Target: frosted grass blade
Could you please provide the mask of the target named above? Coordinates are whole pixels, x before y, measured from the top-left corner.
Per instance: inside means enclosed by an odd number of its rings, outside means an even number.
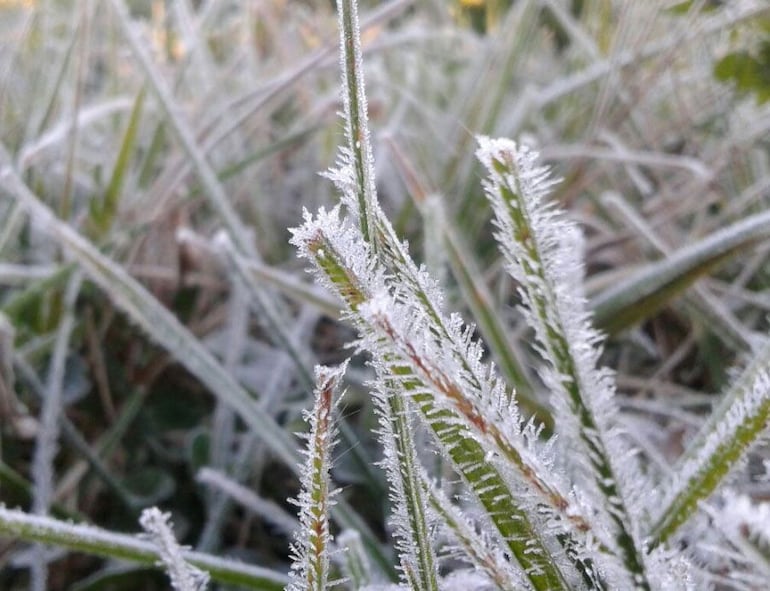
[[[635,512],[629,506],[631,493],[639,494],[646,484],[617,428],[615,419],[614,384],[608,371],[597,367],[600,337],[590,325],[582,292],[582,235],[544,201],[553,183],[546,168],[538,166],[536,153],[509,140],[479,137],[478,156],[490,176],[484,187],[494,210],[498,238],[510,273],[519,283],[523,314],[534,328],[539,352],[546,364],[541,374],[546,385],[551,390],[557,430],[570,441],[580,442],[582,452],[573,466],[578,472],[585,471],[594,485],[602,515],[614,535],[617,553],[626,571],[617,570],[617,576],[623,579],[631,578],[635,588],[650,590]]]
[[[644,266],[627,279],[618,283],[592,299],[590,306],[594,311],[595,322],[598,327],[611,333],[620,331],[653,315],[696,281],[726,261],[770,238],[770,212],[766,211],[748,217],[730,226],[717,231],[696,243],[682,248],[663,260]]]
[[[64,547],[80,552],[154,566],[160,558],[158,549],[150,542],[131,535],[114,533],[93,526],[62,521],[50,517],[34,516],[21,511],[8,509],[0,504],[0,535]],[[198,552],[182,551],[182,557],[189,563],[209,573],[213,580],[260,591],[282,591],[289,579],[282,573]]]
[[[314,392],[315,398],[313,409],[304,416],[310,427],[307,438],[306,458],[301,473],[301,488],[298,498],[292,502],[298,506],[300,527],[296,531],[291,550],[292,555],[291,582],[287,587],[287,591],[325,591],[329,584],[331,535],[329,524],[329,509],[334,504],[330,478],[331,452],[335,442],[334,412],[337,402],[335,398],[338,385],[344,374],[346,365],[333,369],[316,365],[315,376],[317,385]]]

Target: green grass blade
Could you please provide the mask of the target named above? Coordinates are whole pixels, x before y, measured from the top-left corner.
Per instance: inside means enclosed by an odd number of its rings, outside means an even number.
[[[648,265],[637,271],[629,278],[604,291],[592,299],[590,306],[594,311],[594,322],[599,329],[611,333],[618,332],[651,316],[667,305],[670,301],[692,285],[696,280],[704,276],[726,261],[770,238],[770,212],[762,212],[746,218],[727,227],[717,231],[696,243],[682,248],[665,259]]]
[[[766,432],[770,421],[770,344],[766,344],[725,394],[723,399],[677,463],[673,471],[673,482],[669,482],[667,493],[662,503],[664,507],[650,533],[650,546],[654,547],[671,539],[698,509],[701,503],[712,494]]]
[[[92,200],[90,204],[90,221],[94,228],[95,238],[100,238],[104,236],[112,225],[114,219],[117,212],[121,194],[132,153],[134,150],[141,120],[141,115],[146,93],[143,87],[136,97],[110,179],[102,201]]]

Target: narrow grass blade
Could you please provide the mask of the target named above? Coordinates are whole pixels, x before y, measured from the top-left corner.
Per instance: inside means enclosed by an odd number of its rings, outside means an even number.
[[[381,380],[377,391],[374,395],[376,407],[380,416],[380,439],[384,449],[384,463],[390,484],[396,541],[402,572],[411,589],[415,591],[438,591],[438,572],[431,533],[429,512],[421,482],[421,467],[418,460],[411,421],[411,414],[405,399],[401,394],[399,385],[388,380]]]
[[[60,546],[85,553],[154,566],[160,558],[158,549],[150,542],[130,535],[114,533],[92,526],[62,521],[47,517],[30,515],[21,511],[7,509],[0,505],[0,536]],[[223,583],[257,591],[282,591],[289,580],[285,575],[271,570],[196,552],[183,551],[182,555],[185,560],[210,574],[212,579]]]
[[[102,201],[95,199],[90,200],[90,222],[93,227],[94,237],[97,241],[106,234],[111,226],[116,215],[130,160],[135,147],[136,140],[141,120],[141,115],[144,102],[145,92],[144,87],[138,94],[134,103],[109,182]]]
[[[340,41],[340,53],[342,72],[342,90],[344,109],[344,118],[349,157],[355,176],[354,190],[356,199],[349,201],[348,206],[357,213],[362,233],[366,241],[372,240],[372,225],[377,202],[372,151],[368,121],[368,109],[365,91],[357,0],[338,0],[337,5],[339,19]]]
[[[682,248],[663,260],[648,265],[637,271],[629,278],[602,292],[589,303],[594,312],[594,322],[599,329],[611,333],[618,332],[653,315],[688,288],[698,279],[704,276],[726,261],[770,238],[770,212],[762,212],[741,220],[732,225],[717,231],[696,243]]]

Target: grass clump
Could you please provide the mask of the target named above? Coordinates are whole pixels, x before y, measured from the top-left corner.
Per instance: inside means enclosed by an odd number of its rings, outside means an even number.
[[[328,7],[316,7],[312,25],[295,5],[264,3],[252,31],[215,4],[137,5],[84,2],[73,17],[59,5],[14,7],[9,26],[29,47],[2,54],[7,65],[41,51],[37,35],[59,29],[64,50],[53,65],[37,61],[26,84],[43,90],[27,123],[12,119],[0,148],[0,184],[5,212],[0,249],[17,262],[3,266],[2,383],[3,422],[0,527],[8,588],[162,588],[169,583],[146,565],[162,565],[175,589],[234,586],[258,589],[762,589],[768,583],[765,436],[770,408],[770,354],[765,333],[767,214],[760,206],[767,176],[760,135],[743,135],[747,120],[761,129],[767,112],[718,82],[726,76],[692,48],[755,41],[768,10],[746,1],[727,11],[689,3],[670,10],[633,3],[489,3],[483,20],[454,19],[436,7],[395,0],[360,22],[356,0],[338,1],[344,144],[327,175],[336,196],[319,191],[309,171],[331,159],[336,93],[322,74],[334,51],[315,39],[334,23]],[[298,193],[314,195],[290,240],[325,291],[295,277],[281,228],[300,218]],[[224,73],[245,63],[265,65],[273,77],[233,81]],[[118,31],[135,68],[120,76],[109,32]],[[70,565],[51,546],[109,558]],[[0,98],[17,112],[26,89],[8,84]],[[88,83],[89,63],[98,58],[110,63],[100,79]],[[215,29],[250,40],[246,49],[228,46]],[[673,139],[660,121],[672,119],[691,126]],[[542,149],[495,137],[523,132]],[[305,450],[293,438],[309,408]],[[541,157],[557,162],[565,180],[556,182]],[[119,147],[108,162],[97,147],[108,140]],[[439,14],[440,34],[429,33],[423,20]],[[445,59],[429,72],[420,58],[437,54]],[[50,146],[65,146],[67,159],[46,155]],[[350,360],[336,351],[345,341],[355,344]],[[635,36],[629,23],[645,23],[646,36]],[[732,100],[737,112],[720,111],[719,100]],[[134,529],[139,521],[147,536],[113,533]],[[100,101],[110,84],[123,95]],[[288,15],[307,27],[279,26]],[[337,394],[343,377],[349,384],[341,405]],[[677,76],[692,83],[690,93],[675,85]],[[157,36],[149,45],[137,21]],[[631,70],[643,62],[644,85]],[[365,61],[362,28],[371,34]],[[295,520],[287,496],[300,507]],[[258,194],[281,190],[272,201]]]

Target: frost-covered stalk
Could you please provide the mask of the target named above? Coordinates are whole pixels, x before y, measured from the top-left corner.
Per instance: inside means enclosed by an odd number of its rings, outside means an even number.
[[[663,508],[650,536],[650,545],[654,547],[669,540],[697,509],[699,504],[710,496],[735,466],[739,465],[750,449],[767,430],[770,419],[770,342],[759,353],[729,389],[718,407],[687,449],[673,471],[673,481],[668,484],[662,504]]]
[[[292,241],[299,249],[300,255],[310,260],[316,268],[319,279],[345,302],[351,319],[362,334],[362,346],[373,354],[379,384],[392,389],[394,381],[399,384],[403,395],[408,395],[459,472],[466,480],[534,589],[567,589],[568,585],[560,570],[562,564],[549,549],[540,532],[542,513],[539,501],[531,499],[531,491],[514,490],[504,474],[510,471],[507,462],[493,462],[497,447],[487,448],[480,443],[485,429],[492,421],[477,422],[484,416],[475,410],[477,406],[493,411],[501,432],[509,432],[519,440],[522,451],[519,455],[526,460],[520,473],[524,480],[541,478],[548,474],[547,462],[535,455],[527,442],[533,439],[522,434],[520,420],[507,392],[491,370],[481,365],[482,346],[470,341],[471,331],[463,329],[461,319],[455,315],[452,320],[441,319],[441,331],[431,321],[432,316],[423,309],[418,296],[410,297],[408,290],[390,297],[385,270],[381,267],[357,228],[340,220],[339,207],[329,212],[320,210],[316,219],[306,212],[304,226],[294,230]],[[448,397],[436,392],[414,368],[415,360],[402,352],[380,318],[391,308],[399,318],[413,317],[422,322],[417,330],[432,352],[424,364],[432,366],[438,352],[451,367],[446,375],[463,375],[463,386],[472,386],[483,378],[479,388],[484,390],[479,403],[465,399],[461,388],[454,387],[455,401],[447,403]],[[524,489],[534,489],[536,496],[540,489],[527,481]],[[564,507],[574,508],[563,494]],[[445,329],[453,338],[443,340]],[[523,505],[519,495],[526,497],[527,503]],[[433,293],[421,292],[426,297],[433,297]],[[549,495],[541,498],[550,502]]]
[[[597,367],[600,337],[590,324],[582,291],[582,237],[574,225],[560,217],[554,208],[543,200],[553,184],[547,168],[538,166],[536,153],[510,140],[480,137],[477,155],[488,171],[489,179],[485,184],[486,193],[493,207],[498,239],[511,274],[519,283],[524,312],[530,324],[534,327],[540,353],[550,367],[542,372],[545,383],[551,389],[557,428],[569,440],[582,442],[584,454],[570,454],[570,459],[578,458],[581,463],[577,468],[588,472],[603,500],[603,512],[610,522],[621,559],[637,588],[649,589],[642,548],[633,511],[629,510],[626,486],[638,475],[623,465],[633,464],[630,452],[620,437],[614,419],[616,411],[613,379],[608,371]]]
[[[335,369],[317,366],[315,372],[316,381],[315,402],[312,412],[306,413],[305,417],[311,427],[307,437],[306,460],[301,478],[301,490],[298,497],[294,502],[299,508],[300,527],[291,548],[293,561],[290,582],[286,591],[326,591],[329,574],[329,555],[332,541],[329,529],[329,509],[332,504],[329,475],[331,450],[334,443],[335,431],[333,424],[334,393],[346,369],[345,364]]]
[[[157,546],[163,565],[166,570],[173,588],[177,591],[204,591],[208,585],[209,574],[186,562],[182,553],[182,549],[174,536],[170,523],[170,515],[162,513],[156,506],[143,511],[140,520],[140,524],[147,533],[151,541]]]
[[[347,145],[346,157],[349,158],[355,174],[355,201],[347,205],[356,207],[362,234],[367,242],[372,242],[372,228],[377,200],[374,174],[373,157],[368,124],[368,110],[364,79],[357,0],[337,0],[340,35],[340,54],[342,74],[342,94],[344,109],[344,117]]]
[[[158,546],[142,536],[120,534],[88,525],[63,521],[49,517],[32,515],[18,510],[7,509],[0,504],[0,537],[43,543],[83,553],[106,557],[113,560],[128,561],[138,565],[156,565],[161,555]],[[206,571],[215,580],[229,586],[267,591],[281,591],[289,578],[283,573],[207,554],[182,549],[181,554],[185,561]]]

